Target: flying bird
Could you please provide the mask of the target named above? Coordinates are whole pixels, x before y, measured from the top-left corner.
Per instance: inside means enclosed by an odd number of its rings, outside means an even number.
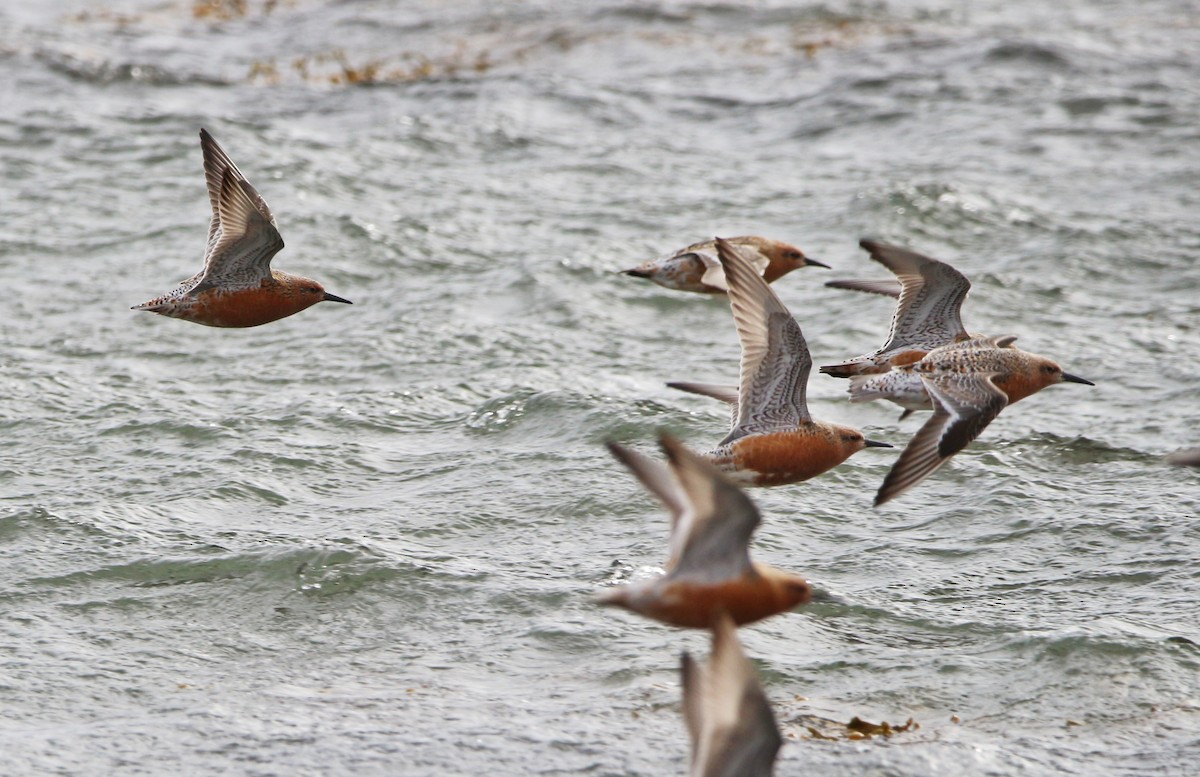
[[[631,276],[645,278],[665,288],[707,294],[725,294],[728,289],[723,270],[718,258],[715,242],[710,240],[694,244],[665,257],[649,260],[636,267],[622,272]],[[728,239],[730,243],[738,246],[756,271],[769,283],[796,269],[806,266],[829,267],[823,263],[807,257],[799,248],[783,242],[759,236],[743,236]]]
[[[909,442],[888,473],[878,491],[874,502],[877,507],[900,495],[928,476],[977,437],[1005,407],[1056,383],[1067,382],[1095,385],[1090,381],[1065,372],[1060,365],[1046,357],[1023,351],[1012,346],[1015,336],[979,338],[936,348],[914,363],[893,366],[888,373],[861,375],[851,378],[851,401],[866,401],[876,398],[893,398],[898,394],[913,396],[922,390],[931,398],[934,413]]]
[[[608,450],[638,478],[640,482],[666,506],[671,514],[666,575],[605,591],[596,596],[597,603],[621,607],[670,625],[688,628],[710,628],[719,612],[726,612],[739,626],[792,609],[811,600],[811,587],[805,579],[750,560],[748,544],[761,516],[749,496],[705,459],[693,453],[669,434],[661,433],[659,442],[668,459],[665,464],[610,441]]]
[[[729,289],[728,294],[741,346],[741,373],[730,431],[707,456],[722,471],[739,483],[760,486],[774,486],[803,481],[833,468],[864,447],[893,447],[887,443],[867,439],[858,429],[812,419],[806,403],[806,387],[813,363],[800,326],[767,283],[752,268],[733,244],[717,237],[716,244]],[[678,383],[669,385],[728,401],[733,397],[730,389],[708,384]]]
[[[212,215],[203,269],[164,295],[132,308],[215,327],[253,327],[290,316],[322,301],[351,302],[327,292],[317,281],[271,269],[270,261],[284,246],[273,215],[264,200],[208,132],[201,128],[200,138]]]

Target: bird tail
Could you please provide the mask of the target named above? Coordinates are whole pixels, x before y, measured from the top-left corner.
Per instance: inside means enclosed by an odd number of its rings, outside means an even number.
[[[878,384],[877,375],[854,375],[845,377],[850,377],[850,385],[848,389],[851,402],[858,403],[890,398],[888,393]]]

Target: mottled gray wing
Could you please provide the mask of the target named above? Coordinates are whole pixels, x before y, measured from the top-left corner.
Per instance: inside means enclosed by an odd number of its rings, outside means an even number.
[[[255,285],[270,274],[270,260],[284,245],[269,207],[228,156],[206,130],[200,132],[208,192],[213,213],[200,285]]]
[[[670,467],[665,463],[655,460],[609,440],[606,445],[610,452],[635,475],[645,488],[657,497],[667,508],[670,513],[670,534],[667,570],[674,566],[681,552],[684,539],[690,534],[690,526],[693,521],[688,496]]]
[[[680,548],[671,576],[684,576],[699,582],[717,582],[753,573],[747,544],[760,521],[759,511],[744,491],[725,477],[708,461],[693,453],[672,437],[664,433],[659,438],[670,465],[686,496],[690,521],[680,521]]]
[[[806,386],[812,362],[801,328],[771,288],[727,241],[717,239],[718,251],[729,287],[728,294],[742,349],[737,421],[720,446],[750,434],[793,429],[810,418],[806,403]]]
[[[992,381],[993,374],[977,373],[948,373],[932,376],[920,375],[933,403],[935,412],[914,436],[886,476],[876,495],[875,506],[879,506],[913,487],[976,438],[1007,404],[1007,396]]]
[[[870,253],[871,258],[881,263],[895,274],[902,287],[887,341],[879,353],[910,346],[928,349],[949,343],[967,335],[960,316],[960,308],[970,288],[968,279],[948,264],[902,248],[870,240],[862,240],[859,245]]]
[[[772,772],[774,762],[782,741],[773,713],[752,666],[737,640],[735,624],[723,612],[714,623],[712,652],[707,667],[700,668],[685,655],[683,662],[684,714],[692,743],[690,776],[695,777],[768,777]]]

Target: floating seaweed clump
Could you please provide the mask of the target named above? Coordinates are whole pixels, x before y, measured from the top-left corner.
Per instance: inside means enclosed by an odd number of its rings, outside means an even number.
[[[192,16],[197,19],[211,19],[221,21],[228,21],[245,17],[250,12],[250,3],[246,0],[193,0],[192,7]],[[278,0],[264,0],[261,4],[261,15],[265,16],[270,14],[275,8]]]
[[[802,727],[805,732],[800,738],[835,741],[844,740],[860,740],[880,737],[889,738],[897,734],[917,731],[921,726],[910,717],[904,724],[894,726],[885,721],[880,723],[873,723],[856,716],[848,722],[843,722],[811,715],[802,715],[790,722]]]
[[[122,30],[147,25],[160,26],[165,23],[179,21],[181,12],[186,14],[187,3],[173,2],[133,12],[117,11],[94,2],[85,9],[66,15],[64,20],[78,24],[90,24],[109,23]],[[190,14],[193,19],[220,22],[225,22],[245,18],[257,7],[259,16],[269,16],[280,4],[279,0],[263,0],[259,3],[252,3],[247,0],[192,0],[190,4]],[[294,4],[295,0],[289,0],[289,5]]]
[[[866,36],[880,36],[893,37],[912,34],[908,26],[865,17],[835,17],[820,18],[792,25],[790,45],[794,51],[802,52],[809,60],[825,49],[853,47],[860,44]]]
[[[295,58],[290,64],[290,72],[305,82],[335,85],[362,85],[413,82],[433,78],[446,78],[458,76],[464,72],[481,73],[491,69],[492,63],[486,50],[469,57],[464,46],[460,45],[451,55],[433,59],[423,54],[410,53],[394,58],[375,58],[355,64],[342,50]],[[250,81],[273,85],[282,82],[289,68],[281,68],[274,59],[252,63],[248,77]]]

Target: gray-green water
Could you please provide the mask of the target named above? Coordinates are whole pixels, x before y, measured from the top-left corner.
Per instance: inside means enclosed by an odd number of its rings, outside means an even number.
[[[794,242],[835,270],[803,269],[777,283],[821,365],[879,346],[892,311],[889,301],[822,288],[828,278],[881,276],[855,244],[863,234],[893,240],[953,262],[975,283],[963,315],[972,331],[1008,334],[1098,384],[1055,386],[1005,412],[970,449],[905,497],[874,511],[869,502],[896,452],[869,450],[809,483],[754,493],[765,515],[756,557],[809,576],[834,599],[741,631],[790,740],[781,753],[779,775],[1192,775],[1200,766],[1200,474],[1162,464],[1163,454],[1200,442],[1200,22],[1188,0],[849,3],[255,2],[244,15],[196,17],[189,2],[49,2],[0,9],[0,772],[7,774],[521,774],[668,775],[687,769],[676,668],[680,649],[706,653],[706,638],[591,606],[588,593],[662,563],[666,515],[602,449],[608,437],[647,448],[660,427],[701,449],[724,435],[726,409],[667,389],[664,380],[732,381],[739,353],[726,303],[663,290],[612,271],[713,234],[763,234]],[[218,330],[128,311],[199,269],[208,215],[196,132],[214,133],[274,209],[287,245],[275,267],[319,279],[355,306],[323,305],[260,329]],[[842,382],[815,375],[808,394],[815,414],[903,444],[922,419],[897,423],[894,407],[848,405]],[[921,723],[891,740],[827,742],[805,738],[804,715]]]

